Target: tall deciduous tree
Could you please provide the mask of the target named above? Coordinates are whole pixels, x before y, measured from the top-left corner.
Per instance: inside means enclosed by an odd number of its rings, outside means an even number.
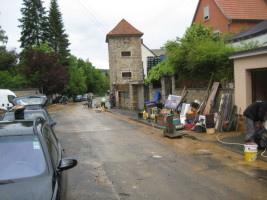
[[[17,66],[17,60],[18,56],[15,50],[8,51],[5,45],[8,41],[8,37],[5,35],[5,31],[0,27],[0,42],[3,43],[0,47],[0,88],[22,88],[27,87],[28,83],[25,76],[20,71]]]
[[[202,87],[206,85],[212,75],[214,81],[232,81],[233,73],[233,64],[232,60],[229,60],[229,54],[235,51],[232,46],[227,45],[223,37],[216,33],[212,33],[212,27],[206,27],[200,23],[198,24],[194,24],[186,30],[186,32],[182,38],[178,38],[173,41],[169,41],[165,44],[165,48],[167,51],[167,60],[152,69],[149,74],[147,80],[150,81],[159,79],[162,75],[167,75],[174,72],[177,76],[176,81],[180,82],[180,85],[185,84],[190,87]]]
[[[7,43],[8,38],[6,34],[5,36],[5,32],[1,27],[0,25],[0,42],[4,43],[3,44]]]
[[[70,44],[68,39],[68,35],[65,33],[64,26],[62,20],[62,16],[59,10],[57,0],[51,0],[50,8],[49,13],[49,34],[48,43],[51,48],[57,53],[59,54],[59,57],[61,64],[66,65],[68,64],[69,51],[68,47]]]
[[[41,0],[23,0],[23,6],[21,9],[22,18],[18,20],[21,24],[18,26],[22,29],[21,34],[20,40],[21,44],[20,46],[23,48],[33,47],[36,43],[38,45],[46,41],[48,37],[48,20],[46,14],[45,8],[43,6],[43,1]]]
[[[69,76],[69,80],[66,92],[69,96],[85,93],[87,90],[86,81],[86,77],[84,73],[84,70],[80,67],[78,67],[78,61],[76,57],[74,56],[70,56],[70,64],[68,67]]]
[[[2,44],[2,45],[0,44],[0,70],[8,70],[12,69],[15,65],[17,60],[17,55],[14,50],[10,51],[7,50],[5,44],[7,43],[8,39],[7,35],[5,35],[5,31],[0,27],[0,41]]]
[[[46,45],[45,43],[40,46],[36,46],[32,49],[25,50],[22,54],[22,58],[21,63],[24,69],[24,73],[28,79],[31,83],[33,87],[39,87],[40,91],[45,94],[51,94],[58,93],[62,93],[68,81],[68,76],[67,69],[61,65],[57,62],[58,58],[56,54],[52,53],[48,50],[44,51],[48,47],[42,47]]]

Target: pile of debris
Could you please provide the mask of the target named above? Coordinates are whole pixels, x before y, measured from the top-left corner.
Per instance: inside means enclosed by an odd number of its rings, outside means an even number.
[[[214,108],[215,103],[215,99],[219,86],[220,82],[214,82],[211,88],[211,80],[202,100],[195,100],[189,104],[185,103],[185,98],[187,94],[186,88],[185,86],[183,90],[181,96],[169,95],[167,99],[163,108],[161,109],[152,106],[150,101],[148,105],[151,107],[147,107],[148,113],[152,113],[154,118],[159,121],[163,121],[166,125],[165,133],[172,132],[176,132],[173,130],[182,130],[182,129],[195,131],[198,132],[205,132],[209,134],[212,134],[216,132],[227,131],[233,130],[233,125],[235,120],[235,129],[237,129],[238,118],[235,119],[237,108],[234,104],[232,107],[232,94],[229,92],[222,95],[220,101],[219,107],[216,111]],[[149,115],[146,116],[149,118]]]

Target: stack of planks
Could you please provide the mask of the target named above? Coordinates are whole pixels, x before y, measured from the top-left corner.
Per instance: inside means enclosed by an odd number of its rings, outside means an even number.
[[[230,93],[225,93],[227,94],[222,94],[218,111],[216,119],[215,130],[218,131],[230,131],[236,112],[236,106],[233,107],[232,112],[231,110],[232,98],[232,94]],[[219,87],[220,82],[214,82],[212,88],[209,90],[211,83],[212,82],[210,82],[201,104],[198,110],[198,113],[205,116],[211,114],[212,108],[214,105],[215,98]]]

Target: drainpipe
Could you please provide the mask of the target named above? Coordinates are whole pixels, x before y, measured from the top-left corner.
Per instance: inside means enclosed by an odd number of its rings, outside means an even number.
[[[229,38],[230,32],[230,24],[232,23],[232,19],[230,19],[230,21],[227,25],[227,35]]]

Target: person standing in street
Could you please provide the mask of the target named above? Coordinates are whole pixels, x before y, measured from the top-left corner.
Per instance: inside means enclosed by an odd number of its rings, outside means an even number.
[[[255,142],[255,136],[258,130],[265,127],[265,123],[264,119],[267,111],[267,102],[261,101],[257,101],[248,106],[243,113],[245,120],[246,132],[245,143],[254,142]]]
[[[114,106],[115,108],[115,96],[112,92],[109,97],[110,107],[112,110]]]
[[[89,92],[88,95],[87,99],[88,103],[88,108],[92,108],[93,98],[93,96],[91,92]]]
[[[105,106],[106,98],[104,96],[101,100],[101,107],[104,108],[105,108]]]

